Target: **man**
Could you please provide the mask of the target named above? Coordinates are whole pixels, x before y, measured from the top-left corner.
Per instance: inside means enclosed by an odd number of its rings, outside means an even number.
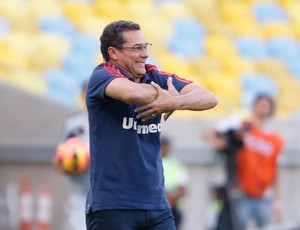
[[[184,165],[176,157],[171,155],[171,143],[170,139],[166,136],[161,136],[161,149],[162,159],[164,171],[165,185],[165,189],[167,196],[168,201],[171,207],[174,218],[176,229],[180,229],[181,224],[183,216],[182,209],[184,198],[186,194],[189,178],[188,172]]]
[[[237,116],[233,116],[218,123],[216,128],[205,131],[205,139],[218,151],[224,154],[227,160],[227,186],[228,198],[230,202],[230,208],[232,216],[231,221],[235,229],[241,230],[246,229],[249,222],[253,220],[258,227],[264,227],[269,223],[272,212],[272,199],[279,201],[279,193],[276,182],[277,176],[277,159],[282,149],[283,143],[281,136],[270,127],[269,119],[272,115],[274,111],[274,104],[273,100],[270,96],[262,94],[257,96],[254,101],[250,119],[241,119]]]
[[[90,180],[91,185],[87,200],[86,210],[87,218],[87,229],[91,230],[100,229],[149,229],[153,230],[162,229],[175,229],[173,217],[164,190],[164,183],[162,163],[160,152],[160,137],[161,125],[160,121],[163,113],[165,121],[175,110],[181,109],[202,110],[213,108],[217,103],[215,96],[207,90],[187,80],[181,79],[176,75],[158,71],[156,67],[145,63],[149,55],[148,48],[152,45],[146,41],[139,27],[135,22],[119,20],[106,26],[100,38],[102,54],[105,62],[96,67],[91,76],[89,82],[86,101],[88,110],[90,131],[90,151],[91,155]]]

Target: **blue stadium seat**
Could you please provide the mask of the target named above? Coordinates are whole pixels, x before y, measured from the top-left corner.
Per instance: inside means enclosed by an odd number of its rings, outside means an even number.
[[[72,50],[74,50],[77,52],[88,55],[92,55],[100,52],[100,46],[99,39],[96,37],[92,35],[85,33],[78,33],[78,32],[72,36],[71,40],[72,46]]]
[[[284,9],[281,6],[281,5],[274,2],[257,2],[252,5],[252,9],[255,16],[259,23],[266,23],[282,21],[287,21],[288,18],[286,13]]]
[[[171,24],[175,32],[173,36],[169,39],[168,46],[170,51],[178,55],[187,59],[190,59],[199,57],[203,54],[204,50],[202,41],[206,33],[205,28],[201,25],[199,21],[192,18],[185,18],[183,19],[178,19],[174,20]]]
[[[60,88],[53,88],[55,89],[48,90],[45,95],[47,98],[48,99],[56,103],[71,107],[72,107],[76,106],[76,102],[77,103],[75,98],[75,94],[68,91],[64,90]]]
[[[291,58],[290,60],[286,62],[286,65],[291,75],[300,81],[300,55],[299,53],[298,57]]]
[[[160,5],[170,3],[180,3],[184,1],[182,0],[154,0],[154,2],[156,5]]]
[[[90,76],[93,70],[96,66],[95,60],[94,63],[92,57],[94,56],[81,54],[80,52],[70,52],[64,57],[63,62],[63,70],[73,77],[75,81],[79,81],[80,83],[84,79]]]
[[[76,99],[75,95],[80,91],[82,83],[82,81],[80,81],[70,74],[64,70],[60,69],[50,69],[50,68],[45,70],[44,75],[45,80],[48,82],[48,91],[46,92],[46,96],[50,99],[59,103],[64,104],[70,106],[76,106]]]
[[[71,44],[72,48],[70,52],[69,52],[63,57],[62,64],[63,69],[69,74],[73,76],[76,81],[82,81],[88,77],[97,64],[96,62],[97,58],[100,54],[99,47],[100,47],[98,39],[91,35],[82,33],[78,33],[72,37]]]
[[[0,35],[2,35],[10,31],[11,27],[10,23],[9,22],[9,21],[2,17],[0,17]]]
[[[246,74],[242,74],[241,78],[241,104],[246,108],[250,108],[256,95],[264,93],[273,97],[277,96],[278,92],[278,87],[275,81],[268,76],[264,74],[258,73],[244,73]]]
[[[278,58],[279,59],[285,63],[288,63],[290,60],[299,56],[300,48],[299,42],[292,37],[284,37],[278,36],[280,37],[276,37],[270,38],[266,44],[267,51],[269,56],[274,58]]]
[[[235,42],[236,48],[240,55],[245,58],[256,61],[266,57],[268,55],[267,54],[264,41],[259,37],[249,36],[246,36],[242,37],[237,37],[235,40]]]
[[[60,88],[66,90],[66,91],[75,92],[80,88],[81,82],[76,81],[76,79],[65,71],[60,69],[53,69],[49,68],[44,71],[44,77],[45,79],[48,83],[49,89],[58,89]]]
[[[70,20],[65,16],[51,15],[47,15],[41,17],[38,23],[39,28],[41,31],[42,32],[46,32],[59,33],[67,36],[68,37],[72,37],[76,32],[74,27]]]

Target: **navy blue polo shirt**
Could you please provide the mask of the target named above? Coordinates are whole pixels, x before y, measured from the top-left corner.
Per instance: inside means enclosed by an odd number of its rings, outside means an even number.
[[[164,179],[160,148],[161,115],[144,122],[140,119],[135,118],[137,114],[134,110],[139,105],[133,104],[129,105],[121,101],[110,98],[105,95],[105,87],[113,80],[120,77],[129,79],[129,77],[114,65],[108,62],[104,62],[95,68],[89,80],[87,95],[86,99],[89,118],[90,136],[90,152],[91,156],[90,171],[90,188],[87,200],[86,213],[99,210],[118,209],[128,209],[161,210],[170,208],[164,190]],[[176,75],[158,71],[154,65],[146,64],[146,74],[141,78],[141,83],[148,83],[153,80],[163,88],[167,90],[167,77],[172,76],[175,88],[179,91],[190,82],[180,78]]]

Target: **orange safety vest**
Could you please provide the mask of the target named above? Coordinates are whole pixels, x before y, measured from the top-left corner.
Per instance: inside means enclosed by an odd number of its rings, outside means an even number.
[[[277,158],[281,151],[283,145],[283,141],[280,135],[275,132],[265,132],[257,127],[251,125],[249,130],[243,134],[243,138],[244,146],[239,152],[237,156],[237,162],[238,166],[237,173],[237,178],[240,186],[243,191],[250,196],[259,198],[263,196],[264,192],[273,184],[276,176],[277,170]],[[243,125],[247,124],[245,121]]]

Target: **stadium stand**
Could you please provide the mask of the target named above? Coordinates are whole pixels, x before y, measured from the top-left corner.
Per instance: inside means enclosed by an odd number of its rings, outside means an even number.
[[[147,38],[154,44],[150,60],[163,69],[176,72],[180,75],[195,81],[213,90],[222,101],[212,115],[219,117],[233,110],[246,111],[251,99],[258,89],[250,93],[246,90],[252,85],[245,87],[245,75],[252,79],[253,85],[261,84],[261,90],[271,91],[278,100],[280,110],[279,117],[291,117],[299,111],[300,101],[290,100],[300,89],[300,64],[300,30],[299,1],[291,0],[247,0],[243,1],[231,0],[144,0],[140,1],[124,0],[108,1],[104,4],[99,0],[64,1],[52,0],[5,0],[0,2],[0,63],[1,67],[0,79],[58,103],[73,107],[79,106],[76,97],[80,86],[79,82],[89,76],[94,66],[102,60],[99,50],[98,38],[104,26],[112,20],[123,19],[133,20],[140,23]],[[189,116],[189,113],[177,113],[180,115]],[[209,112],[202,116],[212,116]],[[266,83],[264,75],[268,78]],[[275,94],[273,88],[277,88]]]

